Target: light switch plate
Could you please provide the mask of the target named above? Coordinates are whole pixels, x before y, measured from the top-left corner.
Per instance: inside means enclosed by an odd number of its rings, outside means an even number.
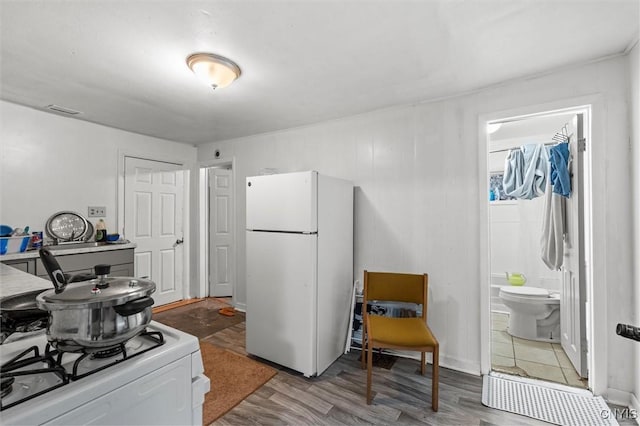
[[[106,207],[101,207],[89,206],[88,209],[88,217],[106,217]]]

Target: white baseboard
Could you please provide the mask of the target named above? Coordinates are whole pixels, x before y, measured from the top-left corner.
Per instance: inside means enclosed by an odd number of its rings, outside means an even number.
[[[630,408],[630,409],[634,410],[634,413],[637,413],[635,420],[640,426],[640,401],[637,396],[632,393],[631,395]]]
[[[246,313],[246,304],[244,303],[236,303],[234,307],[237,311],[244,312]]]
[[[603,395],[607,402],[612,404],[619,405],[626,407],[630,406],[632,398],[632,394],[629,392],[623,391],[616,389],[612,388],[608,388],[606,394],[607,395]]]

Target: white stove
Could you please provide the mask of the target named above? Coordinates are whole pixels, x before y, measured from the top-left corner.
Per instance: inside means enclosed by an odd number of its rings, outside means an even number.
[[[106,424],[119,425],[150,424],[191,425],[202,424],[202,404],[211,384],[205,375],[197,338],[162,324],[152,321],[147,328],[147,333],[134,337],[113,353],[101,354],[58,353],[52,348],[48,348],[45,331],[12,335],[0,348],[0,362],[3,377],[0,419],[0,424]],[[38,370],[35,374],[28,371]]]

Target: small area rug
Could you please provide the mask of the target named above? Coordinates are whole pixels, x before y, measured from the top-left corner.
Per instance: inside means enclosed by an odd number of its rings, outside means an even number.
[[[203,424],[207,426],[222,416],[273,377],[278,372],[273,368],[262,364],[247,357],[225,349],[217,347],[209,343],[201,341],[200,346],[206,376],[210,379],[211,389],[206,395],[203,410]]]
[[[574,389],[559,385],[552,387],[540,385],[539,382],[528,379],[508,378],[501,374],[491,373],[483,377],[482,404],[489,407],[522,415],[558,425],[604,425],[611,426],[618,425],[614,415],[602,397],[593,396],[588,390]]]

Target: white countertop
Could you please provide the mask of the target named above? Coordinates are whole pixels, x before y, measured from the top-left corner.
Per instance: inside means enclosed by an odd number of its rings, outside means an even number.
[[[136,248],[136,243],[112,243],[94,247],[88,247],[70,248],[66,247],[62,249],[53,249],[51,245],[48,247],[52,254],[58,256],[75,254],[108,251],[115,250]],[[21,253],[17,253],[2,255],[0,255],[0,262],[12,260],[21,260],[25,259],[38,258],[39,254],[38,250],[32,250]]]
[[[0,263],[0,297],[2,297],[31,291],[41,289],[50,289],[54,288],[51,281],[41,278],[19,270],[4,264]]]

